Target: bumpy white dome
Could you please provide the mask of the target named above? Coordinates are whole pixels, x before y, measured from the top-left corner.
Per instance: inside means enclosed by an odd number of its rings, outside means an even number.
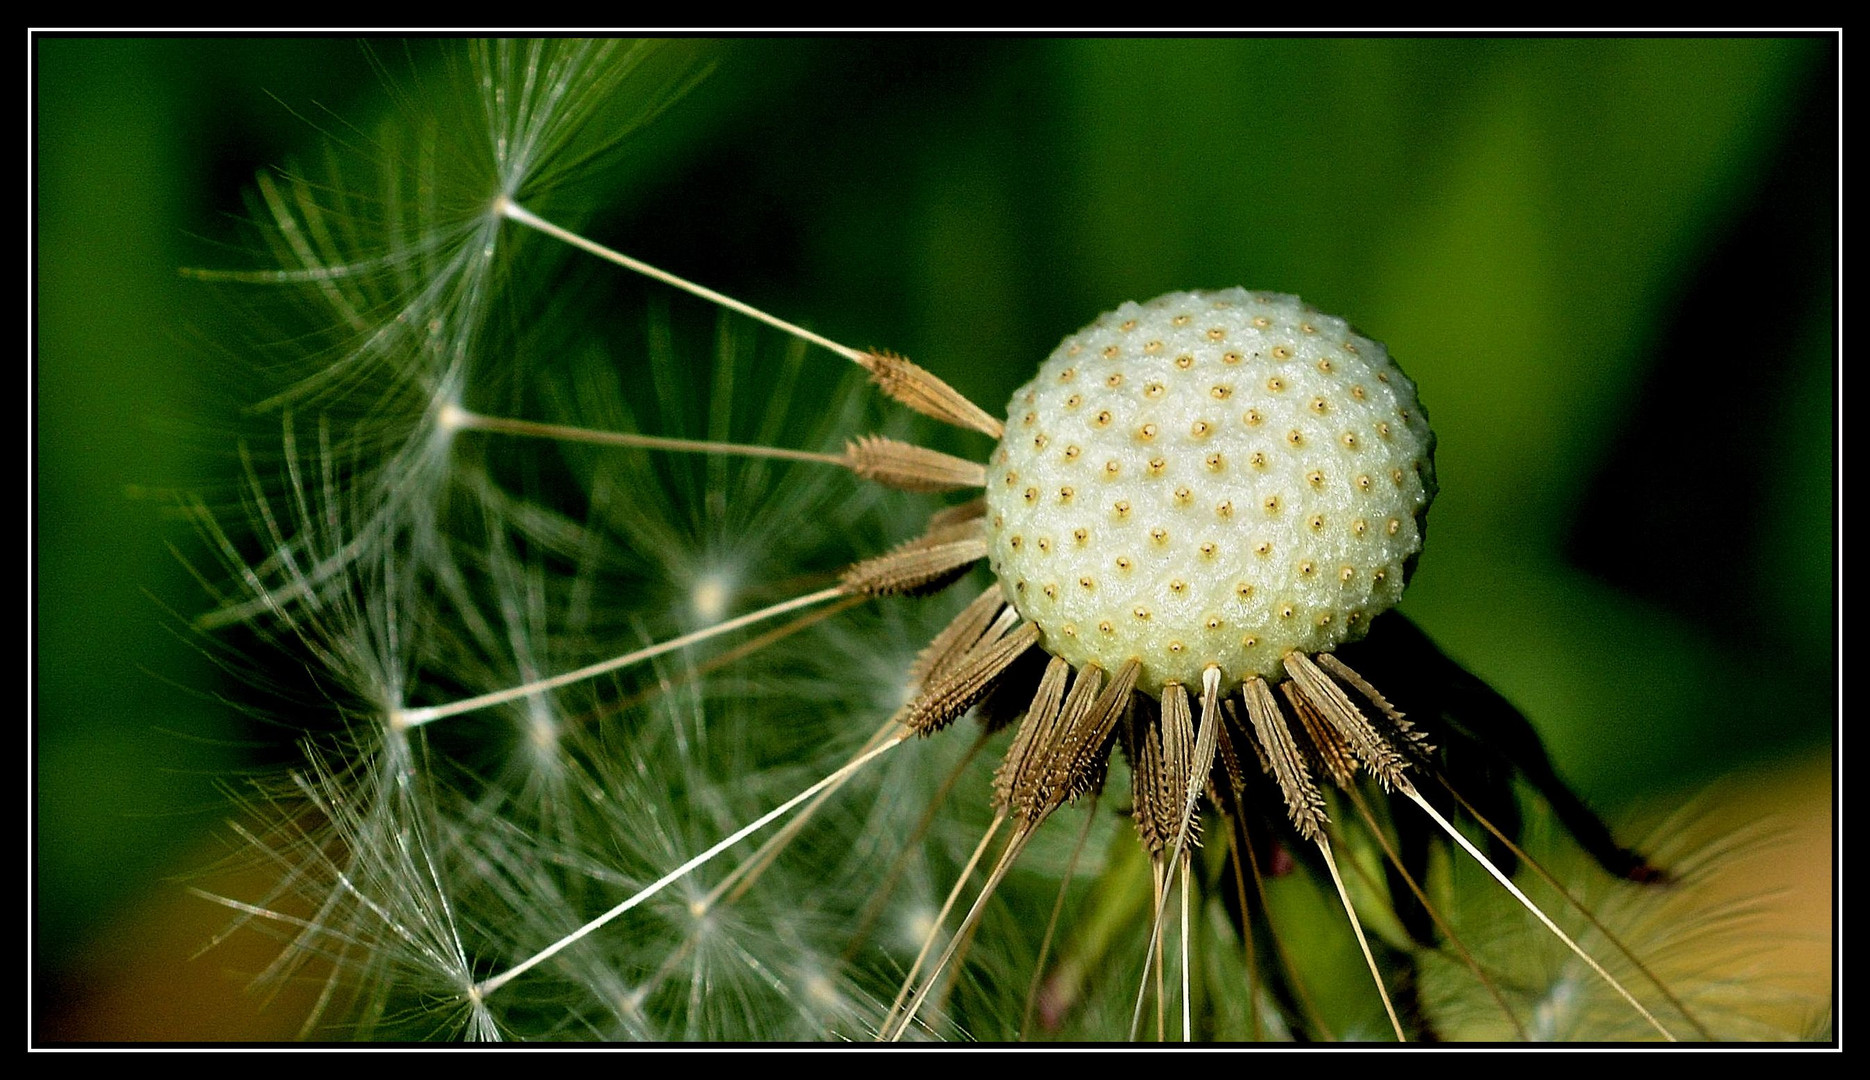
[[[1043,631],[1045,648],[1071,662],[1113,670],[1133,656],[1143,662],[1139,687],[1155,694],[1169,681],[1198,686],[1203,668],[1217,663],[1228,687],[1252,676],[1282,678],[1281,658],[1294,649],[1314,654],[1362,636],[1370,619],[1396,603],[1422,539],[1422,519],[1434,494],[1433,436],[1412,384],[1378,344],[1290,295],[1231,290],[1171,293],[1144,304],[1128,303],[1063,341],[1011,403],[1005,437],[990,461],[987,493],[991,564],[1012,604]]]

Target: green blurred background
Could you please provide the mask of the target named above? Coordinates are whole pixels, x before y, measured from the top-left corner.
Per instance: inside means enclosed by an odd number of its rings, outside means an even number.
[[[1563,770],[1601,807],[1677,798],[1721,776],[1801,778],[1777,797],[1828,820],[1837,679],[1835,629],[1837,50],[1834,38],[1072,40],[907,36],[725,42],[706,81],[629,145],[617,193],[592,228],[610,243],[848,342],[902,350],[995,410],[1062,336],[1119,302],[1186,288],[1243,285],[1296,293],[1384,341],[1419,385],[1440,437],[1432,540],[1404,606],[1447,650],[1531,714]],[[217,704],[222,678],[180,626],[202,601],[171,547],[195,541],[154,490],[213,485],[231,469],[232,367],[214,355],[243,333],[177,267],[261,265],[230,248],[255,169],[316,158],[324,130],[351,137],[384,110],[383,66],[404,81],[427,66],[434,42],[36,37],[37,230],[35,737],[37,1020],[41,1039],[273,1037],[291,1033],[290,1008],[239,1004],[238,956],[186,961],[222,918],[172,877],[212,859],[224,781],[268,758],[264,735]]]

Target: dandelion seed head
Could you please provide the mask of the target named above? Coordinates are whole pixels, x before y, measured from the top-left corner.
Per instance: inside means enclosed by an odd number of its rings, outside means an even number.
[[[1378,344],[1291,296],[1233,290],[1171,293],[1145,304],[1127,303],[1064,341],[1011,403],[1007,437],[991,459],[987,489],[991,560],[1010,602],[1043,630],[1045,648],[1075,664],[1114,669],[1133,656],[1143,662],[1139,687],[1154,694],[1167,682],[1197,685],[1205,667],[1220,666],[1229,687],[1248,677],[1282,678],[1282,659],[1290,652],[1317,653],[1362,636],[1371,618],[1396,604],[1421,543],[1423,518],[1435,491],[1432,436],[1412,385]]]
[[[1247,945],[1246,986],[1204,992],[1214,1034],[1387,1037],[1385,1027],[1312,1018],[1279,997],[1300,980],[1283,955],[1277,993],[1262,986],[1265,879],[1316,868],[1299,838],[1338,844],[1359,910],[1398,896],[1398,878],[1356,834],[1360,765],[1382,781],[1429,775],[1436,751],[1372,683],[1427,726],[1442,710],[1323,654],[1384,647],[1368,627],[1400,599],[1436,488],[1432,437],[1413,386],[1378,343],[1289,296],[1232,289],[1127,304],[1067,339],[1011,402],[1003,441],[985,466],[853,431],[872,418],[826,382],[803,346],[743,374],[755,339],[723,323],[709,377],[666,316],[651,316],[648,362],[527,371],[540,347],[507,319],[531,312],[522,281],[542,232],[598,255],[555,190],[615,148],[614,106],[649,116],[654,95],[613,93],[646,51],[617,43],[559,41],[475,46],[469,111],[425,118],[416,141],[387,139],[383,220],[352,235],[318,184],[263,181],[265,213],[289,258],[267,277],[313,298],[318,365],[266,403],[334,416],[340,452],[296,532],[265,519],[270,544],[222,611],[296,639],[340,694],[348,759],[307,786],[338,841],[278,854],[297,892],[324,906],[293,954],[334,953],[367,1021],[447,1012],[421,1034],[662,1039],[867,1037],[918,949],[1037,934],[1030,878],[1061,882],[1057,945],[1002,953],[1033,964],[1013,980],[986,948],[920,989],[933,1008],[896,1035],[988,1031],[992,983],[1032,985],[1040,1027],[1105,1032],[1130,1014],[1122,953],[1147,923],[1148,859],[1159,908],[1180,849],[1183,897],[1207,892],[1221,844],[1272,838],[1259,853],[1231,848],[1237,904],[1197,906],[1193,970],[1221,973]],[[994,808],[1024,815],[973,921],[956,928],[944,900],[991,811],[967,795],[1003,725],[1018,725]],[[1101,791],[1117,745],[1129,756],[1141,848],[1129,868],[1042,822],[1065,801]],[[927,370],[831,344],[899,402],[996,438],[1002,428]],[[1505,1023],[1535,1037],[1576,1034],[1604,988],[1567,966],[1556,979],[1523,981]],[[946,598],[905,600],[965,575],[984,549],[998,580],[978,627],[961,610],[948,652],[929,649]],[[983,733],[870,765],[858,747],[903,734],[897,719],[929,701],[927,735],[977,709]],[[870,563],[893,544],[899,583],[924,559],[956,559],[907,587],[795,594],[854,557]],[[1414,976],[1445,960],[1421,928],[1375,923]],[[936,512],[903,494],[981,485],[987,497]],[[733,848],[836,776],[759,852]],[[558,453],[527,454],[501,438],[563,438]],[[783,625],[751,625],[804,601],[825,607]],[[1433,1001],[1410,1027],[1449,1034]],[[289,241],[319,231],[349,238],[301,249]],[[1210,848],[1192,852],[1204,816]]]

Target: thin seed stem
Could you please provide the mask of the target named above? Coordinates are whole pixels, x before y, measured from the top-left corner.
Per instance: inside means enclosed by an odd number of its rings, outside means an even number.
[[[878,1041],[900,1041],[928,998],[926,989],[933,986],[945,971],[1001,881],[1035,833],[1034,827],[1029,824],[1022,826],[1009,841],[992,872],[947,948],[937,962],[924,985],[925,992],[915,996],[906,1013],[890,1032],[887,1028]]]
[[[841,587],[831,587],[740,616],[730,620],[569,672],[502,690],[442,705],[400,710],[393,714],[391,722],[401,727],[414,727],[436,720],[503,704],[609,673],[744,627],[771,618],[847,595]]]
[[[1182,888],[1187,889],[1186,861],[1188,857],[1187,848],[1195,812],[1218,745],[1218,730],[1222,721],[1219,705],[1220,668],[1211,665],[1203,670],[1200,725],[1186,782],[1186,797],[1179,813],[1177,835],[1171,850],[1169,866],[1183,865]],[[1156,898],[1144,984],[1139,990],[1130,1035],[1131,1042],[1135,1040],[1145,999],[1148,965],[1155,961],[1166,904],[1166,896],[1160,874],[1161,866],[1159,862]],[[1158,965],[1158,1041],[1163,1041],[1162,1030],[1160,969]],[[1186,967],[1187,943],[1184,937],[1184,1008],[1186,1013]],[[1187,897],[1184,891],[1183,902],[1184,935],[1187,930]]]
[[[1020,1041],[1024,1041],[1029,1031],[1050,951],[1063,910],[1071,880],[1076,874],[1082,852],[1096,818],[1097,801],[1100,793],[1093,792],[1085,819],[1061,882],[1034,967],[1034,974],[1029,986],[1020,1029]]]
[[[1703,1040],[1713,1042],[1715,1037],[1687,1007],[1667,984],[1626,944],[1601,921],[1593,910],[1570,892],[1546,867],[1499,829],[1442,777],[1436,776],[1442,786],[1480,826],[1501,843],[1525,865],[1529,867],[1555,891],[1634,966],[1667,999]]]
[[[1133,1011],[1132,1021],[1128,1035],[1128,1041],[1136,1042],[1142,1021],[1143,1010],[1146,1003],[1150,972],[1157,966],[1157,947],[1160,937],[1160,919],[1163,907],[1163,895],[1160,885],[1160,863],[1155,863],[1151,868],[1156,872],[1155,899],[1155,918],[1148,938],[1144,968]]]
[[[769,446],[685,439],[598,430],[510,418],[485,416],[451,406],[442,421],[456,430],[474,430],[525,437],[678,452],[689,452],[812,462],[848,467],[846,459],[841,455]]]
[[[1453,839],[1511,894],[1630,1005],[1667,1041],[1676,1042],[1675,1037],[1626,989],[1559,927],[1473,844],[1439,813],[1411,784],[1406,783],[1397,788],[1418,805]]]
[[[1242,861],[1251,857],[1250,852],[1239,841],[1239,834],[1245,829],[1236,812],[1234,820],[1230,822],[1230,840],[1234,845],[1230,861],[1239,906],[1244,970],[1247,980],[1247,1001],[1251,1038],[1255,1042],[1263,1040],[1259,1003],[1259,978],[1256,963],[1252,910],[1249,904]]]
[[[1150,929],[1150,954],[1156,961],[1156,1041],[1163,1044],[1169,1042],[1169,1018],[1163,1015],[1167,994],[1163,994],[1163,920],[1160,915],[1169,900],[1169,881],[1175,871],[1163,871],[1163,864],[1159,859],[1156,863],[1156,925]]]
[[[1273,925],[1273,913],[1265,880],[1250,833],[1242,818],[1236,824],[1235,835],[1242,843],[1241,850],[1244,854],[1253,879],[1256,897],[1269,932],[1269,941],[1287,985],[1312,1028],[1328,1041],[1336,1038],[1320,1010],[1282,938]],[[1251,928],[1243,917],[1244,932],[1251,934]]]
[[[525,225],[608,261],[774,327],[797,338],[818,345],[863,366],[862,353],[742,302],[599,244],[542,218],[503,196],[496,205],[496,210],[512,221]]]
[[[1190,952],[1189,934],[1190,930],[1190,881],[1191,857],[1185,853],[1181,861],[1180,874],[1181,914],[1180,942],[1181,956],[1182,1036],[1185,1043],[1192,1042]]]
[[[950,913],[994,837],[1008,818],[1003,810],[993,820],[959,874],[927,934],[919,951],[896,996],[886,1011],[886,1016],[893,1017],[902,1008]]]
[[[713,859],[726,850],[827,788],[838,783],[868,763],[908,738],[907,733],[897,736],[823,778],[665,875],[603,914],[506,971],[476,984],[472,991],[482,999],[490,995],[517,977],[626,913]]]
[[[1321,835],[1315,842],[1325,861],[1328,870],[1370,971],[1386,1012],[1399,1042],[1407,1041],[1369,946],[1360,922],[1353,908],[1327,839]]]
[[[874,889],[840,957],[843,962],[850,963],[866,943],[902,876],[908,868],[912,857],[923,854],[921,844],[958,783],[993,734],[983,729],[970,748],[947,774],[940,786],[931,797],[886,874]]]
[[[871,598],[857,594],[778,626],[657,682],[654,686],[617,699],[595,712],[586,714],[586,721],[622,714],[648,700],[756,654],[784,639],[863,603]]]
[[[1521,1040],[1527,1041],[1527,1033],[1496,984],[1452,927],[1436,908],[1421,886],[1410,873],[1378,822],[1368,803],[1354,785],[1344,789],[1376,842],[1409,889],[1476,978],[1492,997]],[[1372,884],[1366,876],[1366,885]],[[1353,861],[1354,870],[1359,865]]]
[[[751,855],[722,879],[702,902],[710,909],[725,898],[729,902],[737,901],[747,892],[790,842],[800,833],[822,805],[835,794],[840,784],[826,789],[794,819],[766,841]],[[853,756],[861,756],[886,740],[898,725],[891,718],[872,734]]]

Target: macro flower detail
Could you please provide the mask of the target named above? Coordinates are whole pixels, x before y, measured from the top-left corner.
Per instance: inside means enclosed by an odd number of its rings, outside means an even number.
[[[1180,873],[1186,947],[1188,879],[1204,788],[1235,814],[1257,794],[1241,763],[1251,754],[1278,788],[1297,839],[1315,847],[1355,932],[1396,1038],[1407,1037],[1334,858],[1320,780],[1352,792],[1359,770],[1421,809],[1667,1038],[1671,1034],[1418,792],[1405,770],[1435,771],[1432,743],[1371,682],[1333,654],[1394,605],[1422,544],[1423,518],[1434,495],[1433,436],[1411,383],[1378,344],[1288,295],[1232,291],[1171,293],[1143,305],[1128,303],[1065,340],[1014,399],[979,502],[937,514],[925,535],[844,575],[848,591],[911,591],[946,584],[959,568],[988,552],[996,580],[939,638],[913,680],[921,691],[898,716],[915,733],[934,732],[994,692],[987,727],[1020,724],[995,784],[999,811],[975,858],[1011,814],[1018,821],[962,930],[1044,820],[1064,802],[1100,788],[1117,742],[1130,760],[1136,828],[1156,870],[1154,954],[1170,879]],[[875,378],[890,395],[950,422],[995,434],[963,407],[926,405],[954,397],[935,377],[902,361],[908,379]],[[1011,671],[1032,648],[1052,656],[1031,696]],[[902,1038],[922,998],[886,1024],[887,1037]],[[1656,873],[1603,838],[1631,877]],[[1145,994],[1139,990],[1132,1034],[1141,1022]],[[915,984],[919,960],[897,1001]]]
[[[1603,869],[1651,885],[1669,875],[1620,843],[1560,780],[1523,715],[1443,654],[1395,608],[1424,548],[1426,514],[1436,496],[1435,439],[1415,385],[1378,342],[1290,295],[1237,288],[1180,292],[1118,307],[1062,341],[998,418],[919,364],[881,349],[856,348],[625,254],[575,230],[529,182],[528,161],[596,160],[550,106],[617,56],[569,45],[483,48],[480,90],[546,71],[528,108],[491,93],[481,104],[539,137],[503,142],[489,190],[445,204],[462,216],[434,252],[338,267],[291,243],[293,283],[336,296],[360,343],[288,397],[307,404],[372,378],[392,382],[398,408],[369,415],[380,453],[321,426],[314,485],[286,421],[289,513],[277,515],[254,480],[261,556],[209,528],[237,582],[203,624],[250,623],[320,659],[347,693],[344,738],[312,744],[291,787],[335,835],[309,839],[289,808],[257,844],[282,863],[313,851],[280,894],[312,893],[317,915],[227,898],[244,916],[289,926],[294,951],[358,974],[372,1023],[399,1015],[398,991],[458,1017],[437,1029],[483,1036],[697,1038],[717,994],[786,1015],[750,1037],[899,1039],[970,1031],[935,1019],[970,967],[969,945],[1055,816],[1087,803],[1081,838],[1120,805],[1141,844],[1120,1029],[1140,1034],[1196,1036],[1194,940],[1225,936],[1256,1036],[1437,1038],[1436,1018],[1415,995],[1418,955],[1462,963],[1520,1035],[1531,1021],[1459,939],[1434,894],[1448,858],[1472,859],[1655,1035],[1706,1034],[1692,1012],[1604,928],[1587,949],[1518,887],[1520,794],[1536,790]],[[625,394],[603,413],[502,386],[509,342],[480,323],[528,246],[548,241],[792,337],[784,380],[836,356],[882,397],[994,447],[973,457],[917,444],[898,414],[872,431],[828,403],[814,434],[790,439],[779,405],[759,399],[748,429],[736,431],[731,364],[709,392],[704,431],[643,432]],[[1385,1027],[1334,1031],[1309,1003],[1297,962],[1279,947],[1267,896],[1285,876],[1304,877],[1353,938]],[[788,518],[743,547],[798,552],[834,533],[847,549],[759,580],[746,561],[682,551],[683,531],[653,509],[670,460],[696,462],[705,532],[733,537],[732,503],[784,491]],[[786,875],[789,850],[816,845],[849,856],[841,871],[875,896],[821,913],[800,896],[825,882],[799,871],[773,907],[777,961],[740,947],[741,909]],[[822,840],[865,780],[918,751],[959,760],[902,820],[865,808],[855,839]],[[953,588],[947,623],[904,649],[786,645],[838,618],[885,618]],[[971,853],[931,871],[913,857],[976,754],[996,758]],[[655,618],[601,613],[593,584],[605,559],[642,561],[688,589]],[[798,672],[757,666],[784,647],[833,671],[815,690],[737,729],[726,724]],[[545,466],[501,467],[519,443],[558,447],[576,492],[552,508],[529,503]],[[811,500],[854,489],[911,508],[861,536]],[[310,187],[266,201],[279,236],[330,235]],[[857,728],[851,742],[801,735],[786,755],[727,745],[736,729],[785,744],[791,723]],[[1045,928],[1015,1033],[1028,1033],[1045,989],[1056,926]],[[910,930],[881,946],[890,894],[920,872]],[[1063,911],[1084,839],[1068,858],[1049,853]],[[850,937],[840,954],[793,945],[828,926]],[[913,798],[898,772],[879,784],[875,804]],[[405,305],[383,303],[355,283],[382,279]],[[392,311],[389,330],[370,328],[367,310]]]

